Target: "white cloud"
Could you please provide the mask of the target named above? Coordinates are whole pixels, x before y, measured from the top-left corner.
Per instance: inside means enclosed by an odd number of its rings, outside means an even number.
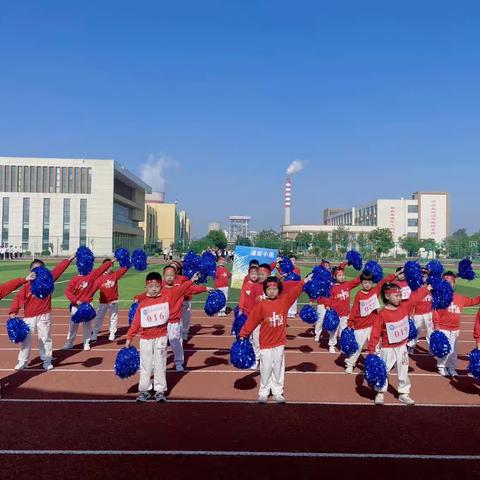
[[[169,168],[178,168],[180,163],[165,155],[157,155],[150,154],[146,162],[142,163],[140,167],[140,178],[146,183],[151,186],[153,192],[165,192],[166,180],[166,170]]]
[[[294,160],[289,166],[287,169],[287,175],[292,175],[302,170],[304,166],[303,162],[300,160]]]

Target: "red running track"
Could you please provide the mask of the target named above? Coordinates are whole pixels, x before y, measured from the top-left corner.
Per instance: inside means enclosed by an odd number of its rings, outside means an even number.
[[[412,394],[419,405],[413,408],[400,406],[395,397],[396,378],[392,374],[386,407],[372,406],[373,393],[363,380],[360,367],[356,375],[344,374],[342,357],[327,353],[325,342],[318,346],[307,326],[298,320],[289,321],[286,360],[286,396],[291,405],[257,405],[258,372],[235,370],[229,363],[231,318],[207,318],[202,312],[194,311],[192,336],[186,344],[186,373],[171,371],[171,359],[168,373],[169,403],[140,405],[134,403],[138,378],[121,381],[112,372],[114,359],[125,338],[109,342],[106,330],[90,352],[82,352],[80,336],[76,349],[66,352],[56,350],[54,356],[55,371],[44,372],[37,356],[26,371],[12,372],[18,350],[4,334],[0,335],[0,378],[3,394],[2,439],[0,443],[0,467],[14,469],[25,478],[43,473],[67,474],[76,470],[81,478],[105,478],[106,471],[118,478],[132,478],[154,472],[169,473],[175,477],[220,478],[250,478],[262,475],[284,478],[298,471],[306,478],[321,473],[323,477],[342,477],[342,470],[368,469],[370,478],[382,477],[388,467],[390,478],[407,474],[434,474],[438,478],[451,478],[453,472],[469,479],[479,475],[480,450],[477,423],[480,385],[466,374],[467,354],[472,347],[473,317],[464,317],[460,346],[459,379],[444,379],[435,372],[435,363],[422,342],[411,360]],[[67,311],[55,311],[53,318],[54,349],[64,344],[68,321]],[[126,331],[126,311],[120,317],[121,333]]]

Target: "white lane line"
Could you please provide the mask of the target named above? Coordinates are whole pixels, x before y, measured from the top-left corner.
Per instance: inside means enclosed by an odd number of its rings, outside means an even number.
[[[137,456],[208,456],[213,457],[217,456],[234,457],[275,457],[308,458],[369,459],[425,460],[442,461],[448,460],[465,461],[475,461],[480,460],[480,455],[453,455],[429,454],[366,453],[340,452],[302,452],[280,451],[244,451],[200,450],[13,450],[15,449],[7,450],[0,450],[0,455],[40,455],[105,456],[118,456],[122,455]]]
[[[131,403],[136,400],[133,395],[128,399],[61,399],[57,398],[51,399],[0,399],[0,403],[94,403],[106,404],[125,403]],[[205,404],[258,404],[257,400],[214,399],[177,399],[169,397],[167,399],[168,403]],[[372,401],[368,402],[337,402],[333,401],[329,402],[325,401],[293,401],[289,400],[287,404],[300,405],[329,406],[372,406]],[[428,403],[417,403],[415,407],[442,408],[473,408],[478,409],[480,406],[476,404],[450,404]],[[398,402],[388,402],[388,399],[385,405],[389,407],[399,407],[404,408],[404,405]]]

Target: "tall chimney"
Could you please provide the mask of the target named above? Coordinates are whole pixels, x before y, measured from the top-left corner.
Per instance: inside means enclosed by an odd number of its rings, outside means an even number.
[[[291,221],[291,181],[290,177],[286,177],[285,190],[285,214],[284,225],[290,225]]]

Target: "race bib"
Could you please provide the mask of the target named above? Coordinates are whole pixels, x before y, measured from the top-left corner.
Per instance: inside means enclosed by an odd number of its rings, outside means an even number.
[[[396,322],[386,322],[386,329],[389,343],[392,344],[399,343],[408,338],[409,332],[409,326],[408,315],[401,320],[402,321]]]
[[[402,300],[406,300],[409,299],[411,293],[411,289],[407,286],[401,288],[401,296]]]
[[[146,307],[141,308],[141,325],[143,328],[147,328],[161,325],[166,324],[169,318],[169,303],[161,303],[159,304],[153,305]]]
[[[377,296],[376,294],[371,297],[365,300],[360,300],[360,316],[362,317],[366,317],[374,311],[379,308],[380,308],[380,304]]]

